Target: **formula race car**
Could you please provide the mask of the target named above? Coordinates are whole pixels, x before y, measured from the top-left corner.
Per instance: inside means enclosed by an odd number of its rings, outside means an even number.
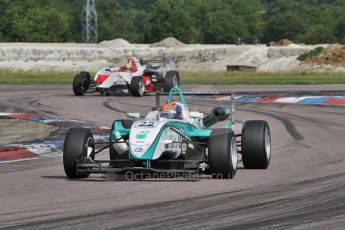
[[[170,66],[171,62],[168,60],[142,60],[132,56],[123,67],[105,67],[100,69],[96,74],[93,80],[91,78],[89,72],[83,71],[76,75],[73,82],[73,91],[76,96],[81,96],[88,93],[100,92],[101,95],[108,95],[111,93],[130,93],[134,96],[143,96],[146,92],[162,91],[169,92],[170,89],[174,87],[179,87],[180,79],[179,73],[175,70],[172,70]],[[163,70],[160,72],[157,70]]]
[[[206,174],[219,179],[230,179],[235,176],[238,164],[241,160],[246,169],[266,169],[269,165],[271,157],[271,139],[269,126],[266,121],[258,120],[246,121],[242,128],[242,134],[234,134],[234,100],[230,99],[230,107],[214,107],[208,115],[198,112],[189,111],[184,95],[180,88],[175,87],[170,90],[166,103],[160,106],[160,96],[165,93],[156,93],[156,106],[147,115],[145,119],[139,119],[139,114],[128,114],[132,119],[115,120],[112,125],[109,142],[96,143],[89,129],[81,128],[71,128],[66,135],[64,144],[63,161],[65,173],[70,178],[86,178],[91,173],[106,173],[106,175],[126,175],[128,179],[139,174],[144,177],[154,174],[166,177],[183,174],[194,175]],[[109,147],[110,160],[96,160],[97,154]],[[209,128],[220,120],[225,122],[224,128]],[[177,93],[179,97],[179,101],[173,101],[173,97]],[[215,93],[202,93],[202,95],[215,95]],[[187,95],[195,95],[195,93],[187,93]],[[238,155],[243,155],[240,161]]]

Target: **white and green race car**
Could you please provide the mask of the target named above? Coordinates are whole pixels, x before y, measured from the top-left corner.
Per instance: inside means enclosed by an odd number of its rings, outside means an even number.
[[[235,134],[233,117],[234,109],[233,99],[230,95],[230,105],[226,107],[215,107],[210,114],[205,115],[199,112],[190,111],[181,89],[176,87],[171,89],[166,102],[160,106],[160,95],[165,93],[156,93],[156,106],[144,119],[140,119],[140,114],[127,114],[131,119],[114,120],[112,127],[109,142],[96,143],[90,130],[83,128],[71,128],[66,135],[64,144],[63,161],[66,175],[70,178],[86,178],[91,173],[111,173],[118,175],[139,173],[146,176],[154,174],[168,176],[173,176],[182,174],[195,175],[205,174],[217,178],[230,179],[235,176],[238,164],[241,160],[246,169],[265,169],[269,166],[271,155],[271,141],[269,125],[266,121],[258,120],[246,121],[243,126],[241,134]],[[109,149],[110,160],[96,160],[96,155],[107,148]],[[219,121],[224,121],[224,128],[209,128]],[[198,95],[212,95],[220,93],[195,93]],[[179,101],[173,101],[173,97],[176,93],[179,97]],[[196,95],[193,92],[187,95]]]

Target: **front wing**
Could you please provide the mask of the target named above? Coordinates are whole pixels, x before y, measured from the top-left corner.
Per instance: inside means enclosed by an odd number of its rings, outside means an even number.
[[[151,173],[166,174],[198,174],[202,172],[199,166],[202,162],[194,160],[166,160],[144,161],[139,161],[127,159],[123,160],[93,160],[88,158],[77,160],[77,173],[111,173],[122,174],[127,172],[138,173],[153,174]],[[170,168],[164,167],[164,168],[157,166],[158,164],[165,165],[170,165]],[[182,163],[184,166],[183,168],[179,167]]]

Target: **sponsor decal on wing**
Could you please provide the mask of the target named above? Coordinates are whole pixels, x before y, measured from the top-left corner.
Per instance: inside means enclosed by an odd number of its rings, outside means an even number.
[[[138,145],[130,144],[131,153],[135,156],[140,156],[145,153],[149,146],[149,144],[143,145]]]

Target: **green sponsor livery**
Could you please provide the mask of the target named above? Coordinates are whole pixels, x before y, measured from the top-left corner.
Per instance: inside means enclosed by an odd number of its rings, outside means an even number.
[[[180,130],[184,128],[185,135],[190,137],[194,137],[198,136],[198,137],[202,136],[209,137],[211,134],[211,130],[207,129],[203,130],[199,129],[192,125],[184,123],[185,122],[178,122],[172,121],[174,122],[168,122],[162,127],[160,132],[159,133],[155,138],[155,139],[149,148],[142,156],[138,157],[131,154],[129,156],[130,159],[143,160],[151,160],[153,156],[158,143],[162,134],[164,130],[170,126],[172,126]]]
[[[148,131],[143,131],[141,132],[136,135],[136,139],[145,139],[146,138],[148,133],[150,132]]]

